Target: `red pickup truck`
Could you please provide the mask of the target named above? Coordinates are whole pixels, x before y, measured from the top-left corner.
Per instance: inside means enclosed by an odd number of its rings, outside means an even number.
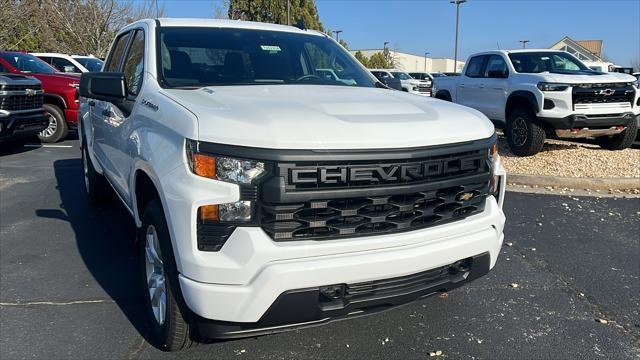
[[[79,76],[61,73],[43,61],[32,55],[21,52],[0,50],[0,72],[28,75],[36,78],[41,81],[44,92],[44,109],[49,115],[49,126],[38,135],[42,142],[56,142],[65,138],[69,130],[77,127],[78,102],[79,98],[77,89],[79,85]]]

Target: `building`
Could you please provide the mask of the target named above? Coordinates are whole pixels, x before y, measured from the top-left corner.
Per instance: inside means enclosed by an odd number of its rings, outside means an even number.
[[[409,72],[417,72],[421,71],[432,72],[454,72],[454,60],[446,58],[434,58],[417,55],[396,51],[390,50],[390,53],[394,60],[397,69],[403,70]],[[369,58],[374,54],[382,52],[384,49],[362,49],[358,50],[349,50],[354,56],[356,52],[359,51],[365,56]],[[457,72],[461,72],[464,66],[464,61],[457,60]]]
[[[574,40],[567,36],[565,37],[550,47],[550,49],[565,51],[575,56],[579,59],[586,62],[605,62],[603,52],[603,40]]]

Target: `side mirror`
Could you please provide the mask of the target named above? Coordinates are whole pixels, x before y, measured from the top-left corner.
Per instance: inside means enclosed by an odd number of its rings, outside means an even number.
[[[488,71],[488,77],[491,78],[508,78],[508,73],[507,71],[499,70],[492,70]]]
[[[126,86],[126,82],[123,73],[113,72],[87,72],[82,74],[80,80],[79,93],[82,97],[106,101],[112,103],[122,111],[125,116],[130,114],[133,106],[133,102],[127,99]]]

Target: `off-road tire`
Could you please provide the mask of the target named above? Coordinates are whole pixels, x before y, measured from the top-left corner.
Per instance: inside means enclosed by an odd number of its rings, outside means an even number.
[[[534,155],[541,151],[543,147],[546,138],[546,134],[544,129],[536,123],[536,116],[529,109],[523,108],[517,108],[509,113],[506,125],[506,135],[509,146],[511,150],[515,155],[524,157]]]
[[[94,167],[86,146],[86,139],[84,142],[85,146],[81,150],[82,158],[84,187],[87,198],[92,205],[99,205],[107,202],[112,199],[112,190],[105,177],[97,172]]]
[[[153,345],[164,351],[176,351],[188,348],[193,345],[194,334],[193,327],[190,322],[192,315],[183,300],[178,278],[178,274],[167,225],[160,201],[155,199],[149,202],[144,211],[141,228],[139,232],[138,243],[138,249],[140,268],[141,289],[143,293],[145,308],[150,326]],[[147,275],[145,258],[146,254],[145,248],[147,241],[147,231],[151,225],[155,228],[161,252],[162,266],[164,270],[166,303],[164,321],[161,325],[157,320],[152,309],[150,295],[147,280]]]
[[[638,133],[638,125],[636,120],[634,118],[630,123],[624,131],[618,134],[611,136],[606,136],[598,137],[595,139],[599,146],[604,149],[611,150],[623,150],[628,148],[632,145],[636,138]]]
[[[64,114],[64,113],[58,106],[50,104],[44,104],[43,106],[44,110],[50,114],[49,124],[47,128],[38,134],[38,137],[42,143],[54,143],[62,140],[67,137],[68,132],[68,128]]]

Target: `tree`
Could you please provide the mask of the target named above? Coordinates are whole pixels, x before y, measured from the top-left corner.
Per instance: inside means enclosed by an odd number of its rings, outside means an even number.
[[[148,18],[162,15],[164,9],[159,9],[157,15],[153,2],[148,0],[143,1],[127,0],[1,0],[0,24],[3,24],[0,31],[0,48],[11,48],[26,49],[30,51],[47,51],[74,54],[91,54],[101,57],[105,56],[110,44],[118,30],[127,24],[142,18]],[[4,24],[13,21],[13,17],[18,17],[19,21],[17,25],[7,29]],[[10,9],[5,13],[6,8]]]
[[[287,3],[289,3],[290,24],[295,25],[298,21],[302,21],[307,29],[313,29],[321,31],[324,29],[319,17],[316,5],[314,0],[229,0],[228,9],[228,18],[236,20],[254,21],[281,24],[287,24]]]
[[[369,59],[364,55],[363,55],[361,51],[356,51],[355,55],[354,55],[357,60],[363,65],[368,68],[370,68],[369,63]]]

